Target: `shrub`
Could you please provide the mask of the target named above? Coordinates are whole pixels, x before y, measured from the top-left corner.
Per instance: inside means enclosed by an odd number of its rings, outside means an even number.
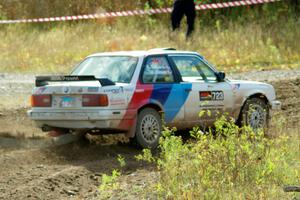
[[[137,157],[149,161],[155,161],[160,171],[160,179],[157,186],[157,192],[160,197],[164,199],[275,199],[287,198],[283,193],[281,186],[285,184],[295,184],[299,180],[299,159],[297,162],[297,147],[294,152],[290,152],[289,144],[290,140],[286,137],[281,137],[274,139],[269,139],[264,136],[263,132],[255,133],[248,127],[240,128],[234,124],[234,120],[227,120],[226,117],[221,117],[215,124],[216,130],[203,133],[197,126],[190,132],[194,139],[187,142],[183,142],[182,138],[174,135],[175,129],[171,129],[165,128],[164,135],[160,142],[161,153],[158,157],[154,157],[149,150],[143,150],[144,154]]]

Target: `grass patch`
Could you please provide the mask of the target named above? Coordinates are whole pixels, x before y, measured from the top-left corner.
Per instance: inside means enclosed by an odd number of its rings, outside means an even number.
[[[165,129],[160,144],[161,151],[159,156],[153,156],[150,150],[144,150],[142,155],[138,155],[138,159],[154,162],[157,166],[160,174],[160,178],[157,184],[153,189],[160,199],[291,199],[296,197],[295,193],[287,194],[283,192],[282,186],[287,185],[300,185],[300,155],[299,151],[300,143],[299,136],[297,133],[292,136],[281,136],[274,138],[266,138],[263,133],[255,133],[250,129],[246,127],[242,128],[237,127],[233,121],[222,118],[216,122],[216,130],[213,134],[210,132],[204,134],[196,127],[190,132],[194,139],[187,142],[183,142],[182,138],[174,135],[175,129]]]
[[[104,174],[99,189],[101,199],[112,198],[121,199],[184,199],[188,200],[195,199],[294,199],[300,198],[300,194],[294,193],[285,193],[282,188],[287,185],[300,185],[300,139],[298,129],[290,130],[288,133],[274,134],[270,137],[261,132],[254,133],[251,128],[245,127],[241,128],[235,125],[234,121],[222,116],[215,124],[215,131],[202,132],[198,127],[194,127],[190,132],[191,138],[187,141],[175,135],[176,129],[165,128],[163,132],[163,136],[160,141],[159,151],[154,153],[145,148],[142,153],[136,156],[137,160],[150,163],[158,169],[141,173],[137,171],[131,174],[127,174],[123,170],[126,165],[124,158],[118,155],[117,159],[120,165],[119,169],[114,169],[111,175]],[[140,174],[134,178],[134,175]]]
[[[217,20],[213,26],[201,26],[197,23],[196,32],[191,40],[186,41],[184,34],[185,29],[183,26],[182,31],[175,33],[170,32],[169,24],[154,18],[144,17],[136,17],[117,20],[68,24],[64,25],[58,24],[46,27],[42,27],[30,25],[9,25],[0,27],[0,35],[1,39],[0,48],[0,72],[68,73],[77,62],[79,62],[88,55],[96,52],[126,50],[145,50],[158,47],[173,47],[183,50],[191,50],[199,52],[203,55],[210,61],[218,66],[218,69],[228,71],[242,71],[276,69],[287,69],[299,67],[300,53],[300,21],[294,18],[282,19],[273,24],[265,24],[262,22],[250,21],[246,23],[229,23],[223,24]]]

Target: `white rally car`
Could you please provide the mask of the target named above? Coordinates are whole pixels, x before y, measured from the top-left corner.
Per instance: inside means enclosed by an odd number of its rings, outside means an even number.
[[[225,79],[225,73],[218,71],[201,56],[197,52],[179,51],[170,48],[168,49],[155,49],[147,51],[135,51],[100,53],[89,56],[85,59],[67,76],[44,76],[36,77],[36,85],[31,98],[32,108],[28,113],[29,117],[33,120],[45,131],[58,131],[82,133],[90,132],[95,133],[125,133],[128,137],[132,138],[142,147],[155,148],[158,144],[163,122],[168,126],[175,126],[179,130],[188,129],[196,125],[204,127],[212,126],[217,117],[218,113],[227,113],[239,123],[248,125],[255,129],[267,127],[271,109],[280,109],[281,103],[276,98],[273,86],[265,83],[248,81],[236,81]],[[212,114],[199,117],[199,111],[208,111]]]

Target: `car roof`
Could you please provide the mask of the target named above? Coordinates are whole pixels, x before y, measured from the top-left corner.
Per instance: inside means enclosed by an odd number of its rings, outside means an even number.
[[[150,49],[152,50],[144,51],[126,51],[108,52],[96,53],[89,56],[87,57],[102,56],[132,56],[137,57],[153,55],[157,55],[172,54],[189,54],[200,55],[196,52],[188,51],[182,51],[172,50],[166,49],[168,50],[162,49]]]

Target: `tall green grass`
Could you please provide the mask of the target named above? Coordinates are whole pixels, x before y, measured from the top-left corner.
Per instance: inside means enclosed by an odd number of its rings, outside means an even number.
[[[47,25],[6,25],[0,27],[0,72],[67,73],[77,63],[89,54],[106,51],[133,50],[146,50],[159,47],[174,47],[178,49],[197,51],[203,55],[213,63],[217,65],[219,69],[227,71],[243,71],[269,69],[288,69],[298,67],[300,58],[300,22],[298,19],[290,18],[283,19],[271,24],[262,22],[250,21],[246,23],[232,22],[223,22],[220,20],[215,20],[212,26],[201,26],[197,23],[196,30],[192,38],[187,41],[185,37],[185,26],[182,27],[181,31],[173,33],[170,30],[169,24],[158,19],[147,17],[130,18],[103,20],[93,22]]]
[[[287,129],[272,134],[272,137],[261,132],[254,132],[248,127],[244,127],[240,128],[235,125],[234,121],[222,115],[215,123],[215,127],[214,131],[202,132],[198,127],[194,127],[190,132],[191,136],[188,140],[183,140],[182,137],[175,134],[176,128],[171,129],[164,127],[163,136],[160,140],[159,150],[154,152],[147,149],[143,150],[142,154],[136,156],[137,160],[142,160],[151,163],[158,168],[151,173],[155,176],[149,176],[143,173],[139,173],[142,178],[135,178],[129,185],[126,181],[126,177],[131,179],[124,170],[126,165],[126,161],[122,156],[118,155],[117,159],[121,167],[113,170],[111,175],[103,174],[101,183],[99,189],[100,199],[116,198],[129,199],[183,199],[187,200],[202,199],[263,199],[273,199],[277,200],[288,199],[298,199],[300,194],[294,193],[284,193],[283,187],[287,185],[300,185],[300,141],[299,130],[295,129]]]
[[[300,185],[300,155],[299,151],[300,143],[299,132],[297,131],[293,134],[283,135],[273,138],[265,137],[263,133],[255,133],[250,129],[246,127],[240,128],[235,125],[234,121],[228,120],[223,116],[215,123],[216,129],[214,133],[210,132],[204,133],[196,127],[190,133],[195,139],[185,142],[179,137],[174,135],[174,129],[166,129],[163,133],[164,137],[160,140],[160,147],[161,153],[157,156],[153,156],[150,150],[144,150],[143,154],[138,156],[138,159],[154,162],[157,165],[160,175],[157,185],[152,188],[153,193],[157,194],[160,199],[254,199],[295,199],[297,194],[293,193],[288,194],[284,193],[282,187],[285,185]]]

